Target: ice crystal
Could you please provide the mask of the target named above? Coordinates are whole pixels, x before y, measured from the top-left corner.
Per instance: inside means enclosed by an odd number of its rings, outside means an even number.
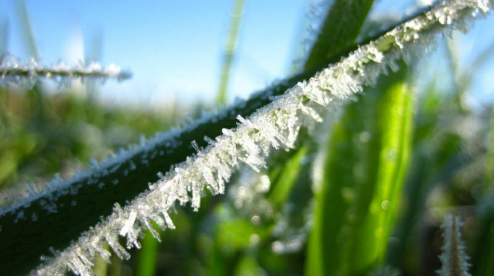
[[[91,266],[96,255],[102,255],[107,261],[110,253],[103,248],[103,243],[108,243],[115,253],[122,259],[127,259],[131,256],[118,241],[118,235],[126,237],[126,248],[140,247],[139,238],[147,228],[158,239],[158,234],[151,224],[153,220],[161,229],[174,228],[169,215],[176,203],[183,205],[190,202],[194,209],[200,208],[200,199],[206,187],[212,194],[224,193],[225,184],[240,161],[258,171],[265,166],[265,159],[271,148],[292,148],[300,128],[310,126],[347,99],[362,91],[363,86],[374,84],[378,76],[389,68],[395,71],[397,64],[396,60],[408,56],[408,52],[421,48],[426,48],[433,43],[435,34],[452,29],[465,30],[467,20],[482,12],[488,12],[489,2],[484,0],[457,0],[442,3],[429,11],[396,28],[377,40],[360,48],[338,63],[318,73],[307,82],[297,84],[283,95],[275,98],[269,105],[262,107],[248,118],[238,117],[239,123],[235,129],[223,129],[223,134],[213,140],[206,138],[210,146],[200,150],[196,145],[197,153],[172,169],[144,192],[123,208],[116,204],[112,214],[85,233],[66,250],[55,254],[55,258],[46,262],[31,273],[35,275],[56,275],[64,273],[67,268],[80,275],[92,275]],[[142,147],[152,148],[147,141],[143,141]],[[102,174],[109,166],[105,165],[100,168]],[[153,152],[147,152],[149,158],[153,158]],[[151,145],[161,140],[152,140]]]
[[[43,66],[34,59],[24,63],[22,63],[14,57],[10,55],[6,55],[0,63],[0,86],[7,86],[12,84],[32,86],[36,83],[36,81],[43,78],[52,79],[62,84],[70,84],[71,79],[80,79],[83,81],[87,78],[98,79],[105,80],[109,78],[113,78],[121,81],[131,77],[131,73],[121,69],[117,65],[111,64],[104,69],[99,63],[93,62],[87,65],[81,63],[73,66],[69,66],[63,62],[60,62],[49,67]]]

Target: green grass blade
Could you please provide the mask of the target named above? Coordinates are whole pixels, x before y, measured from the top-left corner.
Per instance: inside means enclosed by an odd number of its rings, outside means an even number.
[[[383,261],[390,231],[392,227],[403,181],[409,157],[411,130],[412,98],[403,80],[404,72],[393,75],[394,80],[388,80],[375,90],[384,92],[370,94],[347,107],[341,119],[334,126],[331,136],[321,189],[316,196],[316,207],[314,215],[314,224],[309,243],[306,275],[353,275],[362,274]]]
[[[93,271],[96,276],[106,276],[108,273],[108,269],[109,265],[101,256],[97,256],[95,260],[95,264],[93,268]],[[106,251],[107,249],[108,251],[109,247],[106,243],[104,247]]]
[[[305,64],[305,68],[310,68],[321,64],[321,63],[325,58],[333,56],[354,43],[360,33],[362,27],[373,3],[373,0],[335,0],[323,23],[322,28],[319,33],[318,37],[312,48]]]
[[[297,179],[300,170],[302,166],[302,159],[307,155],[308,149],[308,145],[302,145],[290,158],[280,165],[276,166],[270,171],[269,176],[271,183],[271,187],[268,195],[269,201],[276,205],[280,206],[285,203],[288,198]]]
[[[228,37],[222,65],[220,81],[216,102],[219,104],[224,105],[227,103],[227,96],[228,82],[230,77],[232,65],[234,60],[236,50],[238,41],[238,36],[242,18],[245,4],[245,0],[235,0],[230,24]]]
[[[148,276],[152,276],[156,275],[156,265],[159,243],[157,239],[153,237],[149,231],[146,231],[146,233],[142,243],[142,248],[139,252],[137,264],[137,275]]]
[[[391,86],[379,106],[380,112],[379,119],[381,140],[381,144],[377,177],[374,184],[373,198],[369,206],[361,206],[361,211],[366,217],[362,223],[362,227],[357,229],[352,249],[353,260],[362,262],[362,268],[376,262],[381,263],[384,259],[389,238],[400,202],[401,192],[407,170],[410,153],[410,148],[412,108],[412,95],[404,82],[399,82]],[[350,260],[350,272],[354,268]],[[364,198],[369,195],[361,194]]]

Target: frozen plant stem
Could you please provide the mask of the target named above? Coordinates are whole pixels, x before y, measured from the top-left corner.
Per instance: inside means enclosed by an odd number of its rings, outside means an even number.
[[[91,266],[96,255],[101,255],[107,260],[111,253],[103,248],[103,244],[107,242],[119,257],[126,259],[130,257],[126,249],[119,244],[118,236],[126,237],[126,248],[140,247],[138,238],[144,229],[148,229],[159,240],[159,236],[152,227],[151,221],[155,221],[162,228],[174,228],[168,214],[177,201],[182,205],[190,202],[194,209],[198,209],[204,186],[213,194],[224,193],[225,185],[240,160],[258,170],[265,166],[265,157],[271,148],[292,148],[300,128],[309,126],[323,117],[321,113],[330,111],[356,93],[361,92],[364,85],[372,85],[378,76],[388,68],[395,69],[397,59],[408,56],[411,52],[431,46],[437,33],[457,29],[466,31],[466,20],[476,16],[479,12],[487,13],[489,4],[485,1],[456,1],[443,3],[394,29],[378,39],[361,47],[340,62],[318,73],[307,82],[299,83],[247,118],[238,115],[239,125],[233,129],[223,129],[223,134],[214,140],[206,139],[209,144],[204,150],[197,147],[197,153],[182,163],[177,165],[165,175],[160,175],[160,180],[149,186],[150,189],[144,192],[123,208],[116,204],[112,214],[87,231],[69,247],[31,272],[32,274],[43,275],[56,275],[70,269],[75,273],[81,275],[92,275]],[[117,170],[122,170],[128,165],[119,163]],[[9,213],[15,213],[15,209]]]
[[[468,263],[468,257],[465,252],[465,247],[461,239],[461,229],[462,223],[458,217],[454,215],[447,215],[442,226],[443,230],[444,242],[442,249],[442,253],[440,257],[442,264],[441,270],[438,271],[441,276],[469,276],[468,267],[470,266]]]
[[[57,80],[62,84],[66,84],[70,83],[70,80],[78,78],[82,80],[86,78],[102,79],[103,80],[112,78],[120,81],[128,79],[131,77],[131,73],[127,71],[121,70],[117,65],[110,65],[105,68],[98,63],[93,62],[88,65],[80,64],[71,67],[62,62],[52,66],[48,67],[43,66],[38,63],[34,59],[24,64],[19,63],[16,59],[10,56],[6,56],[2,61],[0,65],[0,86],[6,86],[10,84],[22,84],[26,82],[34,84],[38,80],[44,78]]]

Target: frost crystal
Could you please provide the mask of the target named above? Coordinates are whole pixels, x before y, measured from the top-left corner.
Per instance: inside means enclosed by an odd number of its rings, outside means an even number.
[[[201,198],[206,187],[212,194],[223,193],[225,184],[240,161],[257,170],[265,166],[265,159],[271,147],[288,149],[292,147],[301,126],[309,127],[347,99],[362,91],[363,86],[374,84],[378,76],[389,68],[396,69],[398,59],[408,56],[408,52],[429,47],[434,40],[435,34],[453,29],[465,30],[466,20],[476,16],[480,12],[488,12],[489,2],[482,0],[456,0],[442,3],[429,11],[398,27],[370,44],[361,47],[340,62],[318,73],[307,82],[297,84],[283,95],[275,98],[270,104],[261,108],[248,118],[238,117],[239,122],[236,129],[223,129],[223,134],[213,140],[208,138],[209,146],[204,149],[197,148],[197,154],[175,167],[165,175],[160,175],[159,181],[150,185],[150,189],[144,192],[123,208],[116,204],[112,214],[87,232],[69,247],[33,271],[33,275],[54,275],[63,274],[67,268],[80,275],[92,275],[91,268],[95,255],[101,254],[107,261],[110,253],[103,249],[103,244],[108,243],[115,253],[122,259],[130,258],[129,253],[118,242],[118,235],[125,237],[127,249],[140,246],[138,239],[147,228],[156,238],[160,238],[150,221],[154,221],[162,229],[174,227],[169,215],[177,201],[181,206],[189,202],[195,210],[199,207]],[[147,143],[158,143],[157,139],[150,142],[143,141],[142,148]]]
[[[63,85],[64,84],[68,85],[72,79],[77,78],[83,81],[87,78],[100,79],[104,80],[109,78],[113,78],[121,81],[131,77],[131,73],[127,71],[122,70],[117,66],[112,64],[105,68],[104,68],[98,63],[92,62],[88,65],[82,64],[82,63],[72,66],[68,66],[63,61],[49,67],[45,67],[41,65],[33,59],[28,62],[21,64],[17,59],[10,55],[6,55],[0,63],[0,86],[7,86],[13,84],[24,85],[31,86],[35,84],[37,80],[44,78],[52,79]]]

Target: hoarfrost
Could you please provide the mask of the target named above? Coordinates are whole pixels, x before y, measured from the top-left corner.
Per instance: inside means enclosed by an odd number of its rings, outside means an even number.
[[[37,81],[43,78],[56,80],[60,85],[69,84],[72,79],[77,78],[81,79],[83,81],[87,78],[99,79],[104,80],[109,78],[113,78],[121,81],[131,77],[131,73],[127,71],[121,70],[118,66],[111,64],[104,69],[100,64],[93,62],[87,65],[81,63],[73,66],[68,66],[63,61],[48,67],[43,66],[33,59],[25,63],[22,63],[14,57],[10,55],[6,55],[0,63],[0,86],[8,86],[13,84],[18,85],[25,85],[29,87],[33,86]]]
[[[465,252],[465,246],[461,238],[461,231],[462,223],[459,217],[452,215],[446,215],[444,219],[444,223],[442,224],[444,241],[442,248],[442,254],[439,256],[442,263],[442,268],[437,272],[441,275],[462,275],[467,276],[472,275],[467,271],[470,265],[468,262],[468,257]]]

